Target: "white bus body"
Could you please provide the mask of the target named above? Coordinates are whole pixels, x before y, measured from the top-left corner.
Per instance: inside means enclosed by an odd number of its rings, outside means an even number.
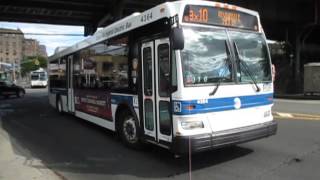
[[[135,146],[141,141],[152,143],[179,153],[188,153],[188,143],[190,138],[192,151],[197,152],[241,143],[274,135],[277,129],[277,125],[272,116],[271,109],[273,102],[273,87],[271,73],[271,62],[265,36],[257,12],[231,5],[206,1],[185,0],[181,1],[164,3],[142,13],[136,13],[112,24],[97,32],[91,37],[59,52],[50,57],[49,70],[49,101],[52,106],[63,112],[67,112],[113,131],[117,131],[128,145]],[[179,29],[183,31],[184,48],[173,48],[178,43],[172,29]]]

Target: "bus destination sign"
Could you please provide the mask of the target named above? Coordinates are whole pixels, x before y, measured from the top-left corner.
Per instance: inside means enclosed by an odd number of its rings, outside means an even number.
[[[238,28],[251,30],[258,31],[258,21],[257,17],[246,13],[231,9],[227,9],[216,7],[203,6],[193,5],[187,5],[184,11],[183,20],[183,22],[189,23],[206,24],[211,25],[224,26]]]

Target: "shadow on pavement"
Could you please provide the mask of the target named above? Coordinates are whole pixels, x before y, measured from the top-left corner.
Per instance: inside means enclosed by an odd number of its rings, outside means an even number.
[[[139,151],[130,149],[122,145],[113,133],[104,129],[82,120],[69,115],[59,115],[54,109],[50,107],[46,97],[27,97],[22,101],[14,101],[12,106],[13,111],[2,118],[2,128],[9,134],[11,143],[16,153],[26,158],[25,163],[29,165],[40,169],[48,167],[56,172],[85,174],[120,175],[129,175],[138,177],[151,178],[171,177],[177,175],[183,174],[188,172],[188,158],[184,157],[177,159],[173,158],[172,154],[166,150],[153,146],[148,146],[144,149]],[[193,155],[192,160],[192,170],[197,170],[213,166],[245,156],[253,152],[252,150],[236,146]],[[40,160],[47,167],[43,167],[36,162]]]

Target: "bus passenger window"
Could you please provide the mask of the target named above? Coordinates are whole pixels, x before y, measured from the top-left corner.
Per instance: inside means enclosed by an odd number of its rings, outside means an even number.
[[[50,79],[50,88],[66,88],[67,84],[66,83],[66,60],[64,59],[60,59],[60,62],[59,60],[51,61],[49,65]]]
[[[153,131],[154,129],[154,122],[153,105],[153,101],[149,99],[146,99],[145,102],[145,106],[144,104],[145,110],[144,109],[145,113],[145,123],[144,121],[145,125],[145,128],[148,130]]]
[[[144,80],[144,94],[147,96],[152,96],[153,94],[153,90],[152,86],[153,82],[152,75],[152,55],[151,48],[149,47],[143,49],[143,62]]]
[[[159,114],[160,132],[163,134],[167,135],[171,135],[171,126],[172,128],[171,122],[171,118],[169,110],[170,108],[170,103],[166,101],[160,101],[159,104]]]
[[[165,97],[169,96],[170,82],[170,72],[169,49],[169,45],[167,44],[162,44],[158,46],[158,55],[159,73],[158,71],[159,77],[159,94],[161,97]]]
[[[80,52],[79,75],[81,76],[81,80],[77,80],[81,83],[80,87],[88,88],[92,89],[109,90],[127,90],[129,86],[128,73],[128,49],[127,45],[122,42],[114,40],[107,43],[100,43]]]

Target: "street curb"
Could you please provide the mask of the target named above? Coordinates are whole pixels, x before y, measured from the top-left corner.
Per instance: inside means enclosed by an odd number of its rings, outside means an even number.
[[[23,148],[18,144],[14,142],[13,138],[4,130],[0,126],[0,168],[0,180],[19,179],[31,179],[60,180],[64,180],[59,176],[51,169],[50,169],[38,159],[30,157],[29,155],[22,155],[24,151],[24,153],[28,154],[28,150]]]
[[[285,99],[300,100],[320,100],[320,96],[312,96],[296,95],[279,95],[275,94],[274,97],[276,99]]]
[[[23,147],[21,143],[11,135],[10,135],[8,131],[3,128],[3,116],[8,113],[11,113],[10,109],[12,108],[11,104],[0,104],[0,180],[23,179],[34,180],[38,179],[39,180],[64,180],[62,176],[58,176],[56,172],[52,169],[51,169],[44,163],[39,159],[34,157],[30,151],[27,148]]]
[[[320,113],[319,115],[317,114],[303,114],[295,113],[279,112],[274,112],[272,113],[274,118],[281,119],[286,119],[303,120],[309,120],[320,121]]]

